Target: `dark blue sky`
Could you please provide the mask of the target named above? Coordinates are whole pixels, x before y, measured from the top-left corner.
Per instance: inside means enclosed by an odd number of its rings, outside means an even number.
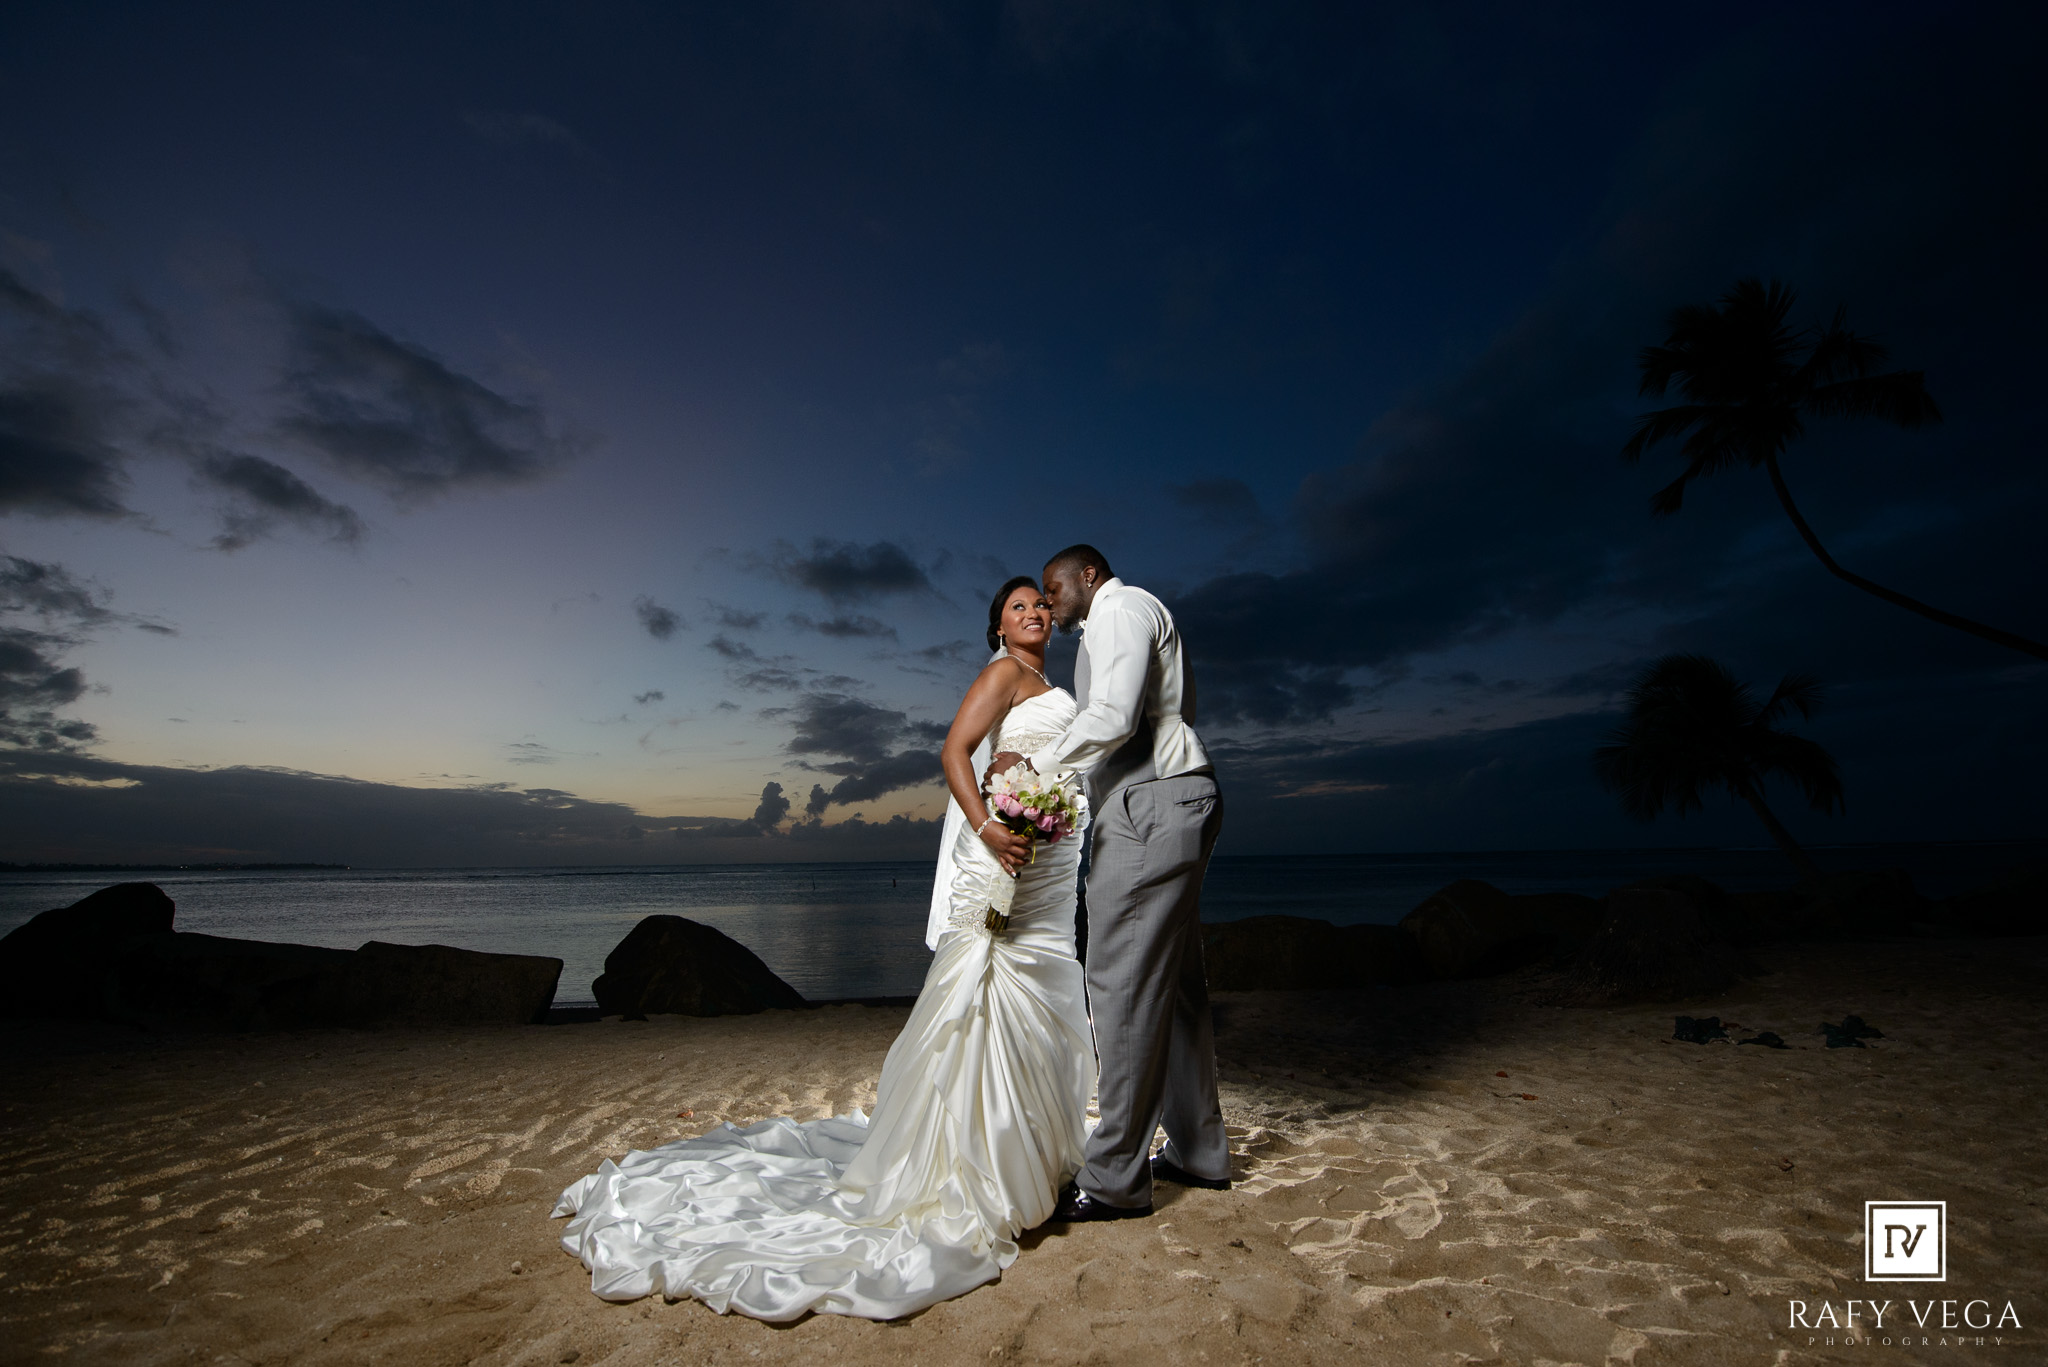
[[[1928,379],[1949,420],[1916,435],[1846,424],[1794,449],[1787,478],[1838,557],[1884,583],[2036,638],[2048,635],[2038,531],[2046,507],[2036,395],[2044,295],[2043,25],[2032,7],[1749,6],[1715,9],[1040,4],[224,7],[13,5],[0,22],[0,691],[0,859],[212,856],[442,864],[921,854],[939,805],[933,738],[974,669],[987,593],[1079,538],[1176,605],[1189,634],[1232,805],[1235,852],[1757,841],[1746,812],[1635,826],[1592,783],[1586,761],[1630,672],[1665,650],[1710,651],[1764,686],[1795,670],[1827,681],[1833,704],[1810,728],[1843,761],[1848,813],[1786,816],[1812,840],[2037,836],[2046,670],[1882,605],[1829,578],[1795,539],[1760,476],[1715,479],[1669,521],[1646,512],[1672,461],[1619,462],[1637,401],[1632,358],[1671,310],[1758,274],[1794,284],[1804,321],[1840,305]]]

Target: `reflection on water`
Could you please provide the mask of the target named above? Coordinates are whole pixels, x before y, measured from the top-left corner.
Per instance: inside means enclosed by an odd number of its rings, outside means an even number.
[[[351,949],[371,939],[561,957],[566,962],[557,1000],[585,1002],[606,954],[646,914],[673,913],[714,926],[750,948],[803,995],[812,998],[914,995],[930,959],[922,938],[934,865],[921,863],[407,871],[155,872],[126,875],[157,882],[175,899],[178,929]],[[1576,891],[1594,894],[1655,873],[1696,872],[1732,890],[1785,886],[1792,881],[1784,857],[1773,850],[1662,850],[1288,857],[1218,857],[1203,893],[1205,921],[1271,914],[1310,916],[1341,923],[1393,923],[1433,890],[1459,878],[1481,878],[1512,892]],[[1927,895],[1943,896],[2045,853],[2036,844],[1852,847],[1814,851],[1823,868],[1904,867]],[[46,908],[68,904],[123,874],[0,874],[0,933]]]

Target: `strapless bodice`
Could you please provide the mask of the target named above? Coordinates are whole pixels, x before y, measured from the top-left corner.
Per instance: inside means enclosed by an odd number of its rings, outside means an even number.
[[[1015,705],[998,723],[990,735],[992,752],[1008,751],[1028,755],[1042,748],[1063,734],[1078,712],[1077,700],[1064,689],[1055,687]]]

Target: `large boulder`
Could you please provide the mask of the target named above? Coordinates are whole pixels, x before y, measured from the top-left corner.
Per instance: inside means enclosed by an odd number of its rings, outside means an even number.
[[[1797,937],[1803,933],[1809,899],[1796,889],[1734,891],[1724,896],[1722,925],[1727,938],[1740,945],[1764,944]]]
[[[341,974],[323,979],[321,993],[310,1009],[325,1019],[342,1024],[493,1024],[516,1025],[545,1023],[564,963],[558,958],[481,952],[440,945],[400,945],[370,940],[353,953]]]
[[[1597,933],[1562,959],[1560,1002],[1583,1005],[1693,1000],[1725,990],[1755,968],[1713,921],[1711,899],[1699,889],[1674,884],[1674,880],[1653,880],[1614,890],[1607,895],[1605,916]]]
[[[804,1007],[806,1001],[747,948],[713,928],[675,915],[652,915],[642,919],[605,959],[605,972],[591,984],[601,1012],[637,1020],[651,1014],[683,1014],[701,1016],[754,1013],[767,1009]]]
[[[1895,870],[1836,872],[1809,879],[1790,889],[1730,893],[1703,900],[1702,905],[1734,943],[1752,945],[1783,941],[1847,939],[1898,936],[1945,921],[1944,914],[1918,893],[1908,872]],[[1679,886],[1678,880],[1661,880],[1668,886]]]
[[[180,932],[132,938],[111,962],[106,982],[104,1014],[119,1021],[154,1028],[178,1026],[239,1031],[338,1023],[331,1009],[336,987],[356,957],[353,951]]]
[[[67,907],[42,912],[0,939],[0,1012],[24,1016],[93,1016],[105,1013],[104,984],[113,963],[126,946],[139,937],[171,932],[175,902],[153,883],[127,883],[104,888]]]
[[[1336,926],[1324,920],[1282,915],[1268,915],[1202,926],[1207,982],[1212,990],[1284,990],[1358,987],[1419,981],[1426,974],[1412,941],[1393,925]]]
[[[1459,880],[1431,895],[1400,921],[1400,930],[1409,937],[1430,976],[1444,979],[1478,977],[1522,966],[1583,942],[1599,928],[1603,914],[1600,904],[1592,898],[1566,893],[1512,896],[1481,880]]]

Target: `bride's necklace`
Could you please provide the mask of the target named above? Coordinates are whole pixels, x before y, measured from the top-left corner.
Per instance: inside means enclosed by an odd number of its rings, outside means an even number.
[[[1049,689],[1053,687],[1047,677],[1040,671],[1012,653],[1011,658],[1041,680]]]

